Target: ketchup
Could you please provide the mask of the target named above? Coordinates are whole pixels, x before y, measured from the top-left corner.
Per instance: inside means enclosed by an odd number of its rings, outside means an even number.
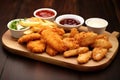
[[[65,25],[77,25],[81,23],[79,21],[72,18],[67,18],[62,20],[61,19],[60,24]]]
[[[56,14],[52,11],[48,10],[42,10],[35,13],[37,14],[35,15],[46,18],[48,17],[50,17]]]

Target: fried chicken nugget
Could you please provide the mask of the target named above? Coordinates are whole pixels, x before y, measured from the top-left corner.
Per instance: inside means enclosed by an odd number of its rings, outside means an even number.
[[[51,56],[53,56],[57,55],[58,52],[54,49],[48,45],[47,45],[46,49],[46,53]]]
[[[88,51],[88,52],[81,54],[79,54],[78,58],[77,56],[77,60],[79,64],[83,64],[88,62],[92,55],[92,51]]]
[[[93,32],[81,32],[78,34],[76,34],[74,38],[78,41],[80,46],[88,46],[94,43],[95,40],[97,36],[97,34]]]
[[[109,39],[110,38],[106,35],[108,34],[99,34],[96,39],[104,39],[108,41]]]
[[[105,56],[106,55],[108,50],[104,48],[95,48],[94,47],[92,56],[93,60],[98,61],[102,60]]]
[[[67,49],[67,47],[61,38],[61,36],[55,32],[50,29],[45,29],[47,30],[43,30],[41,34],[42,34],[42,38],[46,41],[47,45],[49,45],[57,51],[60,52],[66,51]]]
[[[107,48],[106,49],[112,48],[112,44],[107,40],[103,39],[96,39],[95,42],[90,46],[95,47]]]
[[[41,38],[41,35],[38,33],[30,33],[32,34],[28,34],[24,35],[18,39],[18,43],[22,44],[25,43],[26,43],[33,40],[37,40]]]
[[[61,36],[62,36],[66,33],[65,32],[63,28],[59,28],[56,27],[52,28],[52,31],[55,32]]]
[[[70,32],[70,36],[68,37],[73,37],[80,32],[75,28],[72,28]]]
[[[69,49],[75,49],[79,47],[79,45],[77,41],[73,38],[64,38],[63,40],[65,44],[68,48]]]
[[[44,51],[45,49],[45,42],[42,40],[34,40],[36,41],[31,41],[27,43],[27,49],[31,51],[32,52],[36,53],[40,53]]]
[[[76,56],[80,54],[82,54],[90,50],[89,49],[88,47],[79,47],[79,48],[71,50],[65,51],[63,54],[64,57],[69,57]]]

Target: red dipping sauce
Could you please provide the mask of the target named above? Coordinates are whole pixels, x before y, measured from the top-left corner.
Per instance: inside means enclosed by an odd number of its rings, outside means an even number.
[[[61,19],[60,24],[65,25],[76,25],[80,24],[80,21],[77,20],[72,18],[67,18],[62,20]]]
[[[55,15],[56,14],[52,11],[48,10],[42,10],[37,12],[36,11],[36,15],[44,18],[51,17]]]

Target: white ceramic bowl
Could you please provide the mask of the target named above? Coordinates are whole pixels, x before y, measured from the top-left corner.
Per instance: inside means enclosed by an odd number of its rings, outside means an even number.
[[[54,21],[55,17],[56,17],[57,13],[54,9],[48,8],[42,8],[35,10],[33,14],[34,16],[39,18],[51,21]]]
[[[60,27],[66,29],[64,30],[69,30],[73,28],[79,28],[82,24],[83,26],[84,20],[81,16],[73,14],[65,14],[63,15],[58,16],[55,20],[55,23]],[[65,19],[72,19],[80,23],[75,25],[73,24],[74,25],[70,24],[71,25],[67,24],[69,25],[64,25],[60,23],[63,19],[64,20]]]
[[[87,26],[89,31],[92,31],[99,34],[104,33],[105,30],[108,25],[108,23],[105,19],[99,18],[90,18],[86,20],[85,23]]]
[[[8,22],[7,26],[11,33],[11,36],[15,38],[19,38],[25,33],[23,32],[29,29],[29,27],[23,28],[25,29],[17,30],[11,28],[11,24],[15,21],[19,21],[24,19],[13,19],[15,20],[10,20],[12,21]]]

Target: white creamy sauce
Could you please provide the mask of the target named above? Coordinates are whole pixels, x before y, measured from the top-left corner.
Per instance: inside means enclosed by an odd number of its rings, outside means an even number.
[[[108,24],[107,23],[105,20],[96,18],[94,19],[92,19],[88,20],[87,24],[92,27],[98,28],[103,27],[104,27]]]

